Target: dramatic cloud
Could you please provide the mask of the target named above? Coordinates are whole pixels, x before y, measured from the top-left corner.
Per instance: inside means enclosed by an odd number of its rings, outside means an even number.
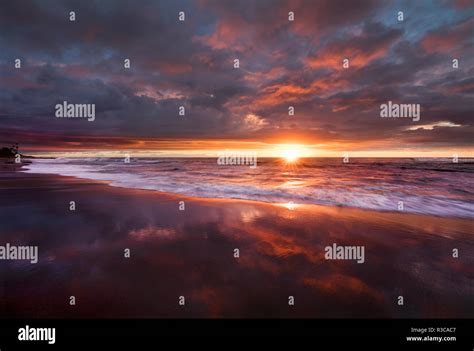
[[[335,149],[346,148],[369,149],[378,144],[388,148],[458,148],[472,148],[474,80],[473,34],[474,28],[474,8],[467,1],[420,2],[396,1],[383,4],[378,1],[299,0],[225,1],[49,1],[20,0],[1,3],[0,19],[0,143],[18,142],[28,150],[107,149],[134,147],[158,148],[166,139],[187,144],[193,140],[243,140],[255,142],[300,141]],[[380,105],[388,101],[421,105],[421,120],[416,123],[408,119],[383,119],[379,117]],[[80,119],[55,118],[54,106],[63,102],[96,104],[95,122]],[[404,22],[398,21],[398,11],[404,11]],[[76,13],[76,21],[69,21],[70,10]],[[186,21],[178,21],[180,10],[184,12]],[[21,68],[15,68],[15,59],[21,59]],[[130,59],[130,68],[124,68],[124,59]],[[294,21],[288,21],[289,12],[294,12]],[[289,106],[294,108],[294,115],[288,115]]]

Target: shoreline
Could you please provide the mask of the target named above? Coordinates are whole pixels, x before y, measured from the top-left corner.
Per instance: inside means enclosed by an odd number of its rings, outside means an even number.
[[[26,172],[21,170],[24,165],[21,165],[19,170],[16,170],[16,172],[27,174],[44,175],[54,177],[74,178],[86,182],[102,184],[108,185],[110,187],[131,190],[147,191],[183,199],[193,199],[205,201],[210,200],[236,202],[247,202],[261,204],[265,204],[277,206],[289,206],[293,205],[299,207],[306,207],[311,206],[355,210],[374,212],[378,212],[390,214],[412,215],[439,218],[467,220],[474,220],[474,217],[454,216],[426,213],[420,213],[416,212],[381,209],[367,208],[343,205],[308,203],[280,202],[274,202],[261,200],[226,197],[202,197],[171,192],[162,191],[157,189],[147,189],[130,187],[119,185],[115,185],[112,180],[100,180],[75,176],[65,175],[53,173],[40,173]]]

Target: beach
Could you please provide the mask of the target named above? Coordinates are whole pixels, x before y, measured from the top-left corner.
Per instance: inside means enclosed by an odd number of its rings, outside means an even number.
[[[308,204],[293,205],[243,200],[190,197],[163,192],[110,186],[107,182],[63,176],[19,172],[4,165],[0,171],[0,245],[38,245],[38,261],[35,265],[28,261],[3,261],[0,265],[0,316],[5,317],[50,318],[215,318],[471,318],[474,314],[474,243],[472,219]],[[334,244],[365,246],[365,259],[362,264],[352,260],[325,260],[325,248]],[[179,296],[186,298],[183,306],[179,304]],[[75,305],[70,305],[70,296],[75,296]],[[70,210],[71,200],[75,202],[75,211]],[[130,249],[130,257],[125,257],[125,249]],[[453,257],[453,248],[458,250],[458,257]],[[403,305],[399,305],[399,296],[403,296]],[[290,295],[295,303],[289,304]]]

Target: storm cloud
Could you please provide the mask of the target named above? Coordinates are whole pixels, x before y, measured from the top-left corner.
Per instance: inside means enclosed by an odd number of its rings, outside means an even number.
[[[69,145],[98,149],[120,147],[141,141],[207,139],[269,141],[286,135],[313,143],[345,143],[362,147],[392,140],[394,144],[409,147],[473,147],[474,60],[473,55],[474,7],[456,1],[420,2],[402,1],[384,2],[363,0],[351,1],[307,1],[301,0],[247,1],[49,1],[2,1],[0,16],[0,143],[18,142],[31,150],[67,149]],[[388,121],[379,117],[380,105],[389,101],[421,104],[421,125],[434,124],[433,129],[413,128],[415,122],[404,119]],[[96,104],[96,120],[91,124],[83,120],[59,119],[54,117],[54,105],[64,102]],[[288,117],[288,106],[295,107],[295,116]],[[130,59],[131,68],[124,68],[124,59]],[[185,116],[179,116],[179,106],[185,107]],[[289,11],[294,12],[294,21],[287,20]],[[184,22],[177,19],[181,10],[185,15]],[[21,68],[15,68],[15,59],[21,59]],[[398,21],[398,12],[403,10],[404,20]],[[70,10],[75,12],[76,20],[70,21]],[[239,68],[234,68],[234,59],[239,59]],[[453,67],[453,59],[459,60],[459,67]],[[348,59],[349,67],[343,67],[343,59]]]

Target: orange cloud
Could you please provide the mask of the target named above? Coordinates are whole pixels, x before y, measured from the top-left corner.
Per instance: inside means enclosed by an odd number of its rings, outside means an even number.
[[[294,102],[303,100],[308,97],[313,91],[311,87],[306,88],[293,84],[277,84],[266,87],[263,91],[261,98],[257,99],[255,103],[259,106],[270,106],[282,103],[283,102]]]
[[[231,47],[237,50],[243,50],[243,45],[239,41],[245,34],[245,28],[248,27],[247,23],[240,18],[236,17],[232,17],[230,21],[219,21],[214,32],[210,35],[198,37],[195,39],[209,46],[214,49],[225,49]]]
[[[425,36],[421,42],[421,45],[425,51],[429,53],[442,52],[452,52],[460,46],[462,46],[463,41],[468,40],[473,34],[474,22],[474,18],[472,18],[454,27],[450,31],[436,32],[431,33]]]
[[[318,68],[329,68],[337,70],[344,70],[343,63],[344,58],[349,60],[349,67],[362,67],[367,65],[371,62],[384,56],[386,53],[391,43],[386,41],[382,46],[373,48],[368,50],[360,47],[336,44],[324,49],[321,53],[314,57],[307,58],[306,63],[309,67],[317,69]]]

